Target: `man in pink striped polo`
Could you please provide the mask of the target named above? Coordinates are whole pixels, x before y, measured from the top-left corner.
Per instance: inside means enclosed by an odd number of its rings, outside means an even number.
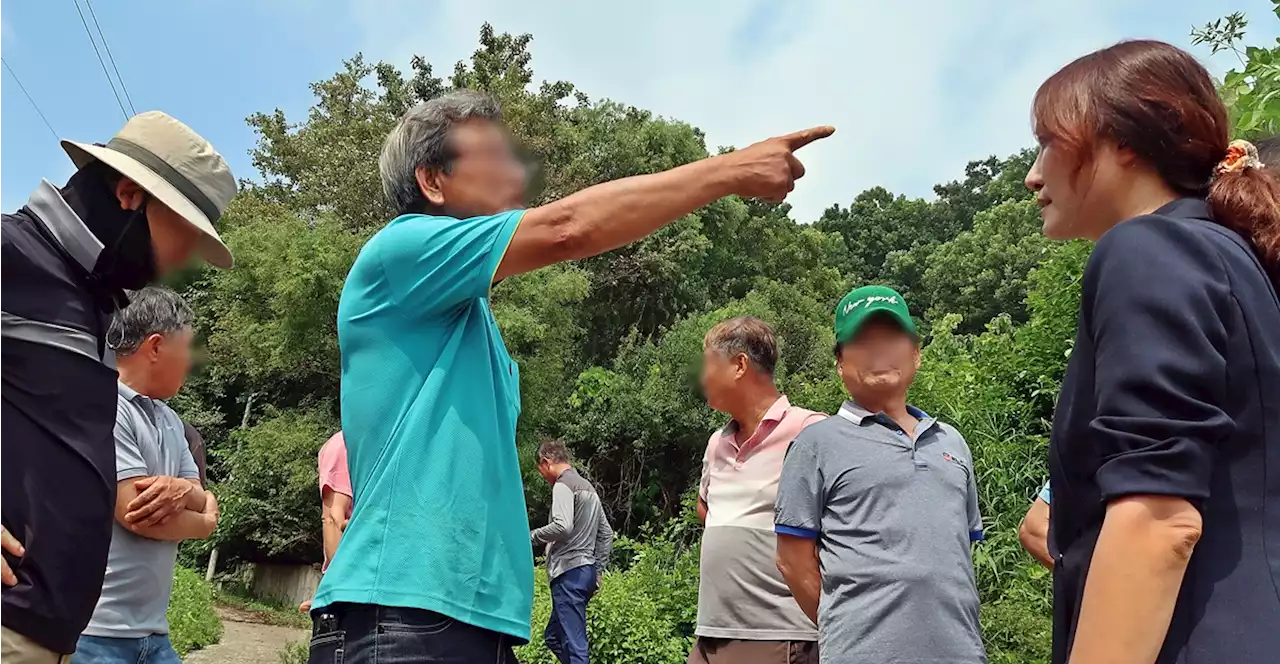
[[[702,384],[709,406],[733,419],[711,437],[704,457],[698,508],[706,527],[701,548],[701,572],[695,646],[688,659],[690,664],[770,664],[817,663],[817,627],[799,608],[775,564],[774,505],[785,453],[800,430],[826,416],[793,406],[776,388],[773,375],[779,354],[773,329],[756,317],[738,317],[719,323],[708,332],[704,341]]]

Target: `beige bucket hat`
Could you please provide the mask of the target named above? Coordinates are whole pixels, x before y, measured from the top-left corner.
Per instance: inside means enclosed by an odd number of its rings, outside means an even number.
[[[236,181],[224,159],[209,142],[180,121],[160,111],[149,111],[133,116],[106,145],[61,140],[61,145],[79,169],[97,159],[131,180],[200,231],[202,235],[197,251],[203,259],[215,267],[230,268],[233,262],[231,253],[213,226],[237,191]]]

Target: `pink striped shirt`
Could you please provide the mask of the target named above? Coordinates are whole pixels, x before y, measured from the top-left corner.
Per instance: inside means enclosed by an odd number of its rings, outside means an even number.
[[[698,618],[695,632],[698,636],[735,639],[812,641],[817,639],[816,627],[800,610],[775,566],[774,507],[785,454],[801,430],[827,416],[792,406],[784,395],[769,408],[752,437],[739,442],[737,423],[732,422],[711,436],[703,460],[700,496],[707,506],[706,529],[703,536]]]

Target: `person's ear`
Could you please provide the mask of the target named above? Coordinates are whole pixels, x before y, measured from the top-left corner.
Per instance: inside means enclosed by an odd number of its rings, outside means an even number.
[[[416,179],[421,193],[431,206],[438,208],[444,206],[444,196],[442,191],[441,182],[443,175],[443,171],[439,169],[429,169],[425,167],[418,167],[415,172]]]
[[[746,376],[749,360],[745,353],[739,353],[733,357],[734,371],[734,376],[736,380]]]
[[[921,366],[921,349],[919,345],[920,344],[916,344],[913,352],[914,358],[914,364],[915,370],[919,370]]]
[[[163,335],[154,332],[146,337],[138,350],[147,353],[143,356],[153,362],[158,360],[164,339]]]
[[[132,180],[122,176],[116,184],[115,193],[123,210],[137,210],[144,200],[147,193]]]

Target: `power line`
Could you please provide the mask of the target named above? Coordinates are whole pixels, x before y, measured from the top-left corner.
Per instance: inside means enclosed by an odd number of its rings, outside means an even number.
[[[102,57],[95,40],[82,11],[78,0],[73,0],[81,20],[102,68],[103,72],[106,77],[116,99],[119,107],[126,121],[129,119],[129,115],[125,108],[115,84],[108,71],[105,62]]]
[[[56,140],[60,137],[20,80],[8,62],[0,58],[0,62],[2,62],[4,67],[14,79],[39,116]]]
[[[137,115],[136,109],[133,104],[122,77],[120,74],[104,34],[99,24],[90,0],[85,0],[85,3],[88,8],[95,27],[111,65],[129,108],[132,115]]]

